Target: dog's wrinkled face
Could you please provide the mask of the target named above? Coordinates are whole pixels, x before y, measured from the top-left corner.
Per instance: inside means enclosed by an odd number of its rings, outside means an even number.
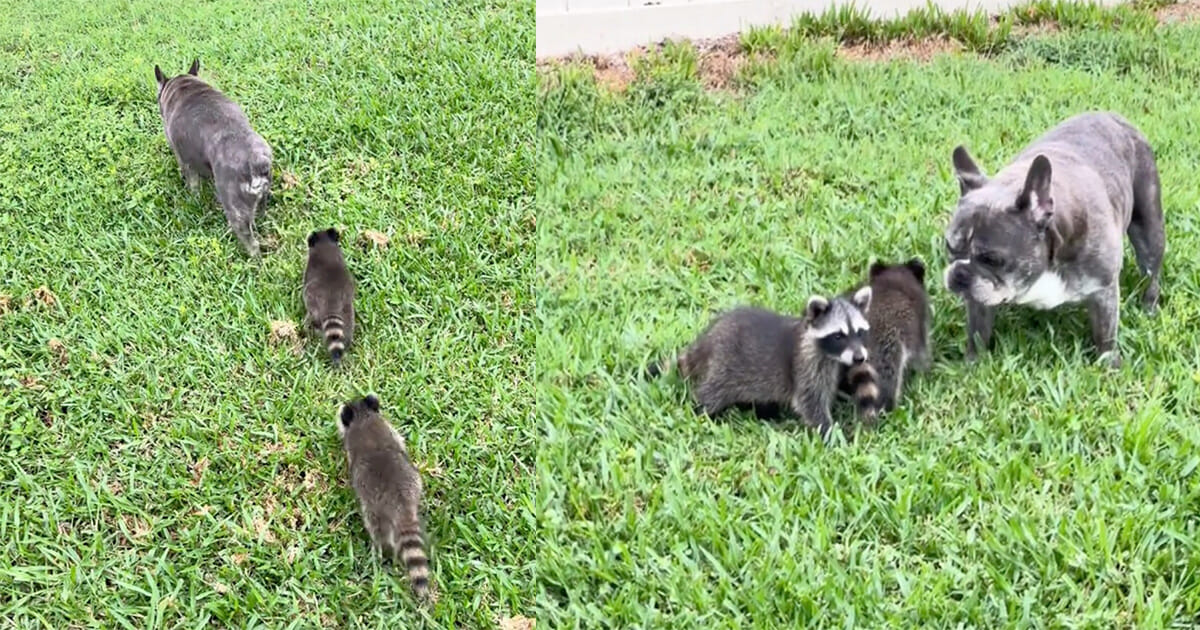
[[[954,164],[960,184],[960,196],[956,212],[945,232],[945,243],[950,262],[944,273],[945,287],[952,292],[985,305],[992,306],[1020,300],[1049,268],[1051,255],[1046,232],[1053,213],[1053,202],[1051,198],[1049,160],[1040,156],[1034,160],[1024,181],[1007,182],[987,180],[963,148],[959,147],[954,154]]]

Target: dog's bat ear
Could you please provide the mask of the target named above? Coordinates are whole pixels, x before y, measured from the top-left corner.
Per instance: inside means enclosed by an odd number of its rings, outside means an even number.
[[[161,86],[167,82],[167,78],[161,70],[159,66],[155,65],[154,67],[155,75],[157,83]]]
[[[876,261],[871,263],[868,273],[868,278],[873,279],[880,273],[887,269],[887,265],[880,261]]]
[[[952,161],[960,187],[960,196],[983,186],[987,181],[986,175],[981,171],[964,146],[960,145],[955,148],[952,155]]]
[[[1017,210],[1029,212],[1032,219],[1038,230],[1043,231],[1047,228],[1054,213],[1054,202],[1051,191],[1052,168],[1048,158],[1039,154],[1033,161],[1029,169],[1023,189],[1017,201]]]
[[[198,74],[200,63],[198,58],[195,58],[190,68],[189,69],[188,74],[193,76],[197,76]]]

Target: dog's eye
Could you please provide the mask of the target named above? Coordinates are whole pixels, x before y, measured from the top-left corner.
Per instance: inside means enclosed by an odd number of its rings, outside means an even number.
[[[994,254],[988,253],[984,253],[977,256],[977,261],[984,266],[995,268],[1003,266],[1003,260]]]

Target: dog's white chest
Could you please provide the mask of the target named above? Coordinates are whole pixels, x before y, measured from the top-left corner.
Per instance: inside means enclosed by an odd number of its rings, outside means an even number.
[[[1014,302],[1045,310],[1053,309],[1065,303],[1078,301],[1088,293],[1085,287],[1069,287],[1057,273],[1047,271],[1042,274],[1025,292],[1015,298]]]

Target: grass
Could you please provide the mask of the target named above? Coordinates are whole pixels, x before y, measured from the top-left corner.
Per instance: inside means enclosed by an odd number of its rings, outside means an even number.
[[[1004,627],[1105,628],[1192,627],[1200,615],[1199,430],[1200,321],[1200,182],[1193,174],[1200,155],[1194,87],[1200,76],[1200,26],[1083,30],[1023,38],[995,56],[953,55],[917,62],[849,63],[833,55],[833,41],[789,33],[768,57],[745,66],[741,93],[704,91],[690,46],[671,45],[645,60],[630,88],[617,94],[598,88],[589,70],[570,64],[543,76],[539,110],[537,310],[538,413],[545,437],[537,455],[537,615],[555,628]],[[963,363],[965,316],[962,305],[940,287],[942,233],[958,195],[949,159],[961,142],[992,173],[1039,133],[1068,116],[1090,108],[1119,110],[1145,132],[1157,149],[1169,235],[1162,310],[1155,319],[1143,314],[1131,250],[1126,246],[1120,342],[1126,364],[1114,374],[1094,361],[1082,308],[1043,313],[1012,308],[998,318],[994,350],[974,366]],[[740,412],[715,420],[692,413],[687,387],[673,378],[642,382],[640,367],[691,341],[715,312],[743,302],[798,313],[810,294],[837,292],[864,278],[870,259],[902,260],[915,254],[928,262],[934,309],[935,363],[877,431],[854,443],[824,446],[793,422],[767,423]],[[851,417],[847,404],[834,417]]]
[[[535,524],[517,511],[533,493],[533,176],[534,89],[532,1],[358,3],[274,0],[249,5],[225,0],[169,6],[142,0],[82,3],[0,0],[0,273],[0,417],[0,620],[17,628],[372,627],[486,628],[532,603],[531,566]],[[180,74],[197,55],[202,75],[240,102],[275,152],[275,195],[257,229],[275,248],[258,263],[243,256],[207,186],[198,198],[188,194],[166,143],[155,103],[154,64]],[[401,573],[370,557],[332,420],[338,402],[372,390],[380,395],[389,418],[404,432],[426,483],[426,517],[440,602],[428,613],[418,612]],[[359,283],[357,340],[341,370],[331,370],[317,341],[271,343],[269,322],[303,318],[300,288],[308,232],[332,225],[343,229],[348,262]],[[357,242],[367,229],[391,238],[384,250]]]

